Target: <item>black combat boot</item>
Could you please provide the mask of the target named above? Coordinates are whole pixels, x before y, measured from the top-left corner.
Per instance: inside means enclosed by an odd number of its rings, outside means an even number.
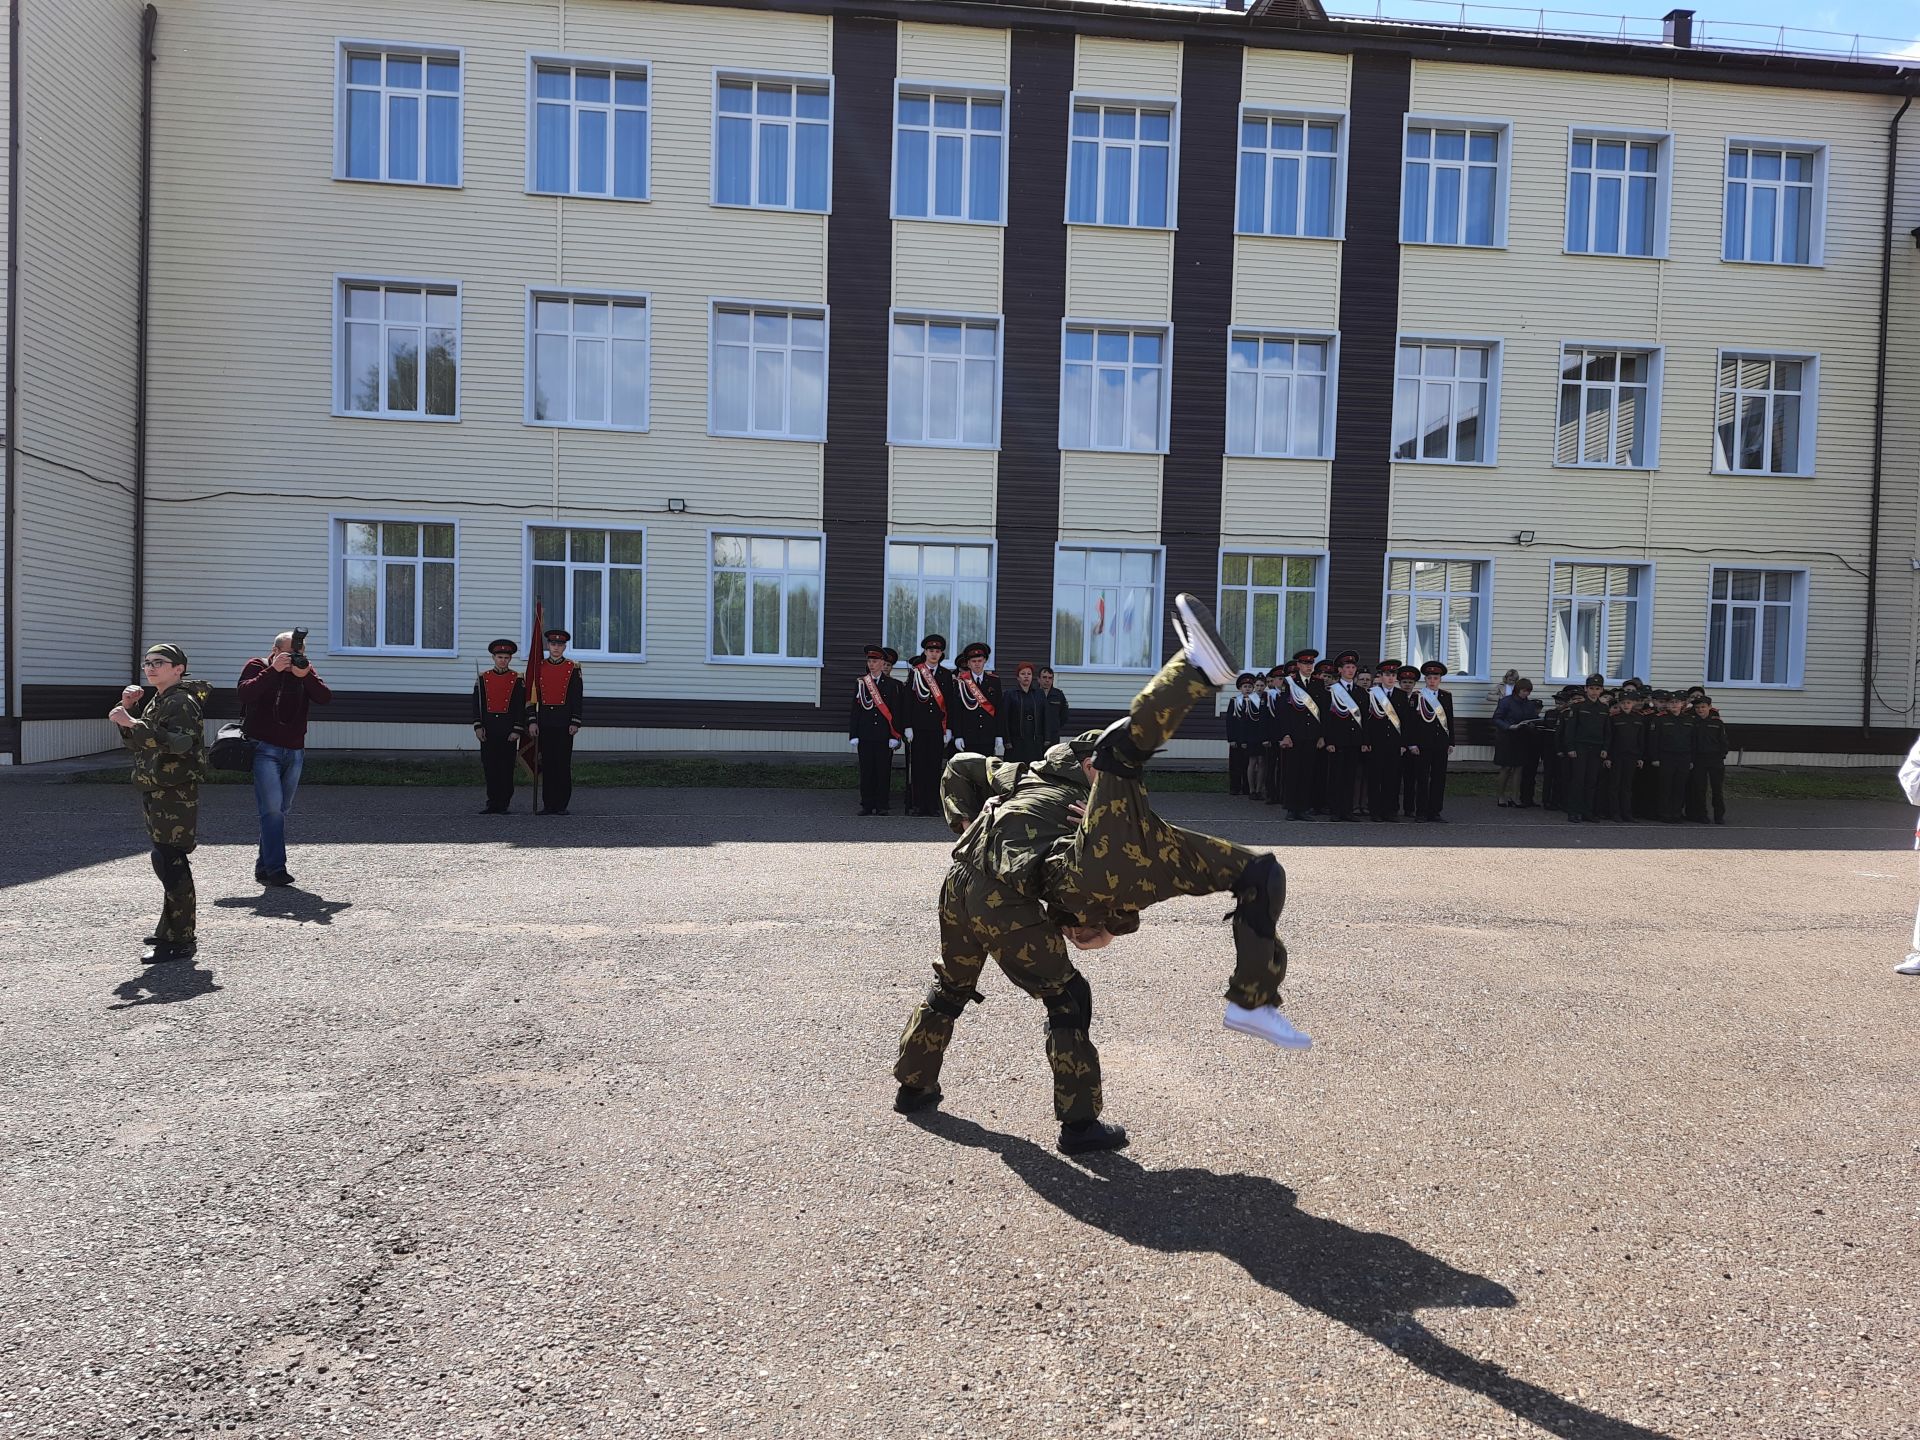
[[[892,1107],[899,1114],[909,1114],[938,1106],[944,1096],[938,1084],[928,1089],[902,1084],[898,1089]]]
[[[1076,1154],[1123,1149],[1128,1143],[1127,1134],[1123,1127],[1096,1119],[1086,1121],[1061,1124],[1057,1149],[1064,1154]]]

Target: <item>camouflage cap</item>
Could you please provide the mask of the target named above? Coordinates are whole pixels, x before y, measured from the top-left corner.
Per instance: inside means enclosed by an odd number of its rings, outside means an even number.
[[[157,643],[147,647],[144,653],[145,657],[158,656],[168,663],[185,667],[188,663],[188,657],[180,647],[169,643]]]

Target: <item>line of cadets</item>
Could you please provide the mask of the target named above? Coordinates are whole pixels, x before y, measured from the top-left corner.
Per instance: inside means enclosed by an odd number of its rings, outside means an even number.
[[[1365,817],[1377,823],[1397,823],[1400,818],[1442,824],[1450,756],[1455,744],[1456,718],[1452,694],[1440,685],[1447,668],[1437,660],[1418,667],[1387,659],[1371,670],[1361,668],[1358,653],[1350,650],[1317,665],[1319,650],[1297,650],[1290,666],[1276,666],[1265,674],[1242,672],[1226,711],[1230,792],[1284,808],[1289,819],[1306,820],[1320,813],[1342,822]]]
[[[903,748],[906,753],[905,814],[941,817],[940,780],[948,757],[961,751],[1037,761],[1065,732],[1069,710],[1065,695],[1052,685],[1053,671],[1022,661],[1009,688],[984,667],[992,652],[985,642],[972,642],[959,651],[957,671],[943,664],[948,644],[943,636],[933,633],[922,639],[920,652],[908,660],[905,680],[893,677],[900,656],[891,647],[867,646],[865,673],[855,681],[850,711],[849,746],[858,752],[861,816],[890,814],[892,756]]]

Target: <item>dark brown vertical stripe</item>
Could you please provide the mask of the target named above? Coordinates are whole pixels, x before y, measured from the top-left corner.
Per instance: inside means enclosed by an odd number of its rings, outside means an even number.
[[[827,297],[830,308],[828,423],[823,482],[824,529],[827,537],[824,605],[826,673],[821,698],[828,711],[845,690],[841,680],[860,671],[862,646],[879,641],[882,620],[889,467],[887,435],[888,317],[891,300],[890,164],[898,30],[896,21],[837,16],[833,23],[834,98],[832,208],[828,223]]]
[[[1347,206],[1341,273],[1339,399],[1329,513],[1328,649],[1357,648],[1370,659],[1380,643],[1385,554],[1387,549],[1393,383],[1398,322],[1400,173],[1403,124],[1410,97],[1410,62],[1406,56],[1360,54],[1352,58]]]
[[[1217,587],[1225,439],[1227,337],[1232,307],[1238,119],[1244,49],[1237,43],[1192,43],[1184,48],[1180,104],[1182,137],[1172,291],[1174,336],[1169,443],[1163,474],[1161,522],[1167,599],[1184,589],[1214,603]],[[1189,728],[1197,734],[1212,727],[1212,715],[1195,718]],[[1177,646],[1169,628],[1164,640],[1167,655]]]
[[[1053,549],[1058,531],[1060,468],[1058,405],[1060,386],[1060,326],[1065,308],[1066,238],[1064,219],[1068,118],[1076,49],[1073,35],[1017,29],[1012,32],[1007,226],[1004,235],[1002,433],[995,518],[998,549],[996,641],[1003,660],[1051,655]],[[957,647],[965,637],[949,637]]]

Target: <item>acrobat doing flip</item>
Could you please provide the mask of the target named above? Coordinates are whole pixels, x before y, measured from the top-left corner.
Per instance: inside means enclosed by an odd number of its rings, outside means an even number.
[[[1173,625],[1182,648],[1135,698],[1125,719],[1052,746],[1038,763],[1013,763],[968,752],[947,762],[941,798],[948,823],[960,836],[940,898],[941,953],[927,997],[914,1009],[900,1041],[895,1109],[906,1114],[940,1102],[939,1073],[946,1048],[989,957],[1047,1011],[1046,1042],[1062,1153],[1115,1149],[1127,1144],[1124,1129],[1103,1120],[1099,1055],[1090,1038],[1092,989],[1068,957],[1067,945],[1091,951],[1139,928],[1141,910],[1168,898],[1231,892],[1235,966],[1226,990],[1225,1026],[1300,1051],[1312,1044],[1277,1008],[1288,955],[1276,929],[1285,899],[1285,873],[1275,857],[1170,824],[1154,814],[1143,778],[1149,758],[1173,737],[1192,708],[1234,681],[1237,670],[1204,603],[1184,592],[1175,599]]]

